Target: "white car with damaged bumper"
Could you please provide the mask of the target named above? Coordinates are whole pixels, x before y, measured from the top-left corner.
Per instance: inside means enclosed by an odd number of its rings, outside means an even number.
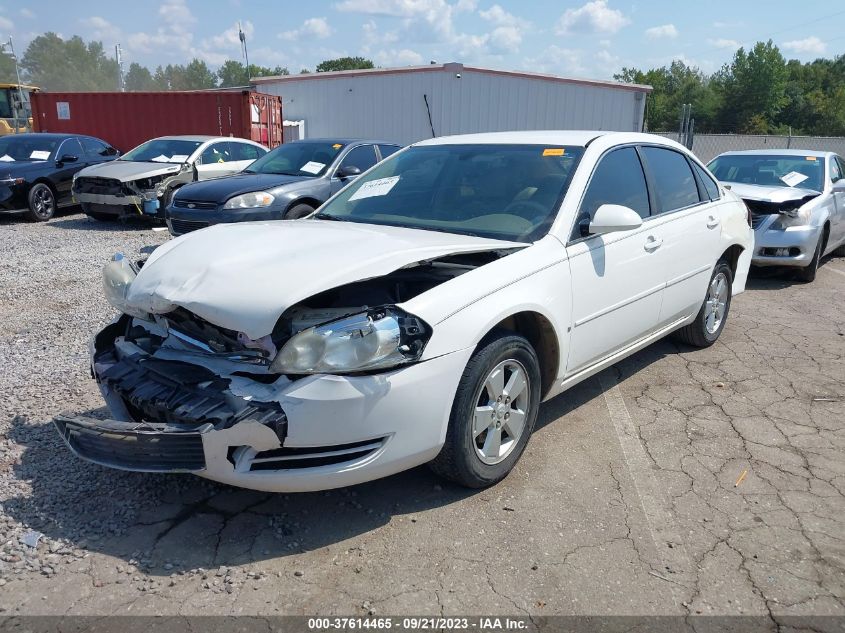
[[[87,460],[127,470],[187,472],[234,485],[269,491],[305,491],[357,484],[426,463],[443,476],[472,488],[493,484],[507,475],[523,452],[534,427],[540,403],[671,332],[695,346],[712,345],[725,327],[732,296],[743,292],[754,242],[744,205],[678,143],[646,134],[548,131],[485,134],[440,138],[419,143],[378,164],[304,220],[218,226],[174,239],[155,250],[140,270],[120,255],[104,267],[104,285],[108,299],[123,314],[92,339],[92,369],[113,417],[108,420],[59,415],[54,422],[70,449]]]
[[[796,271],[800,279],[810,282],[815,279],[820,261],[827,253],[845,254],[845,161],[835,153],[805,150],[772,150],[729,151],[717,157],[707,165],[715,176],[745,201],[751,213],[756,245],[751,265],[788,267]]]

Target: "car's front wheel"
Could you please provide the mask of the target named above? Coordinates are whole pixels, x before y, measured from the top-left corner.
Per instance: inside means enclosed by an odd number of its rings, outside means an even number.
[[[34,221],[46,221],[53,217],[56,210],[56,203],[55,196],[51,188],[46,183],[37,183],[31,188],[28,196],[29,218]]]
[[[708,347],[715,343],[725,326],[731,302],[733,277],[732,271],[727,262],[720,260],[716,265],[707,289],[705,299],[695,320],[691,323],[676,332],[677,338],[686,343],[701,348]]]
[[[467,487],[476,488],[489,486],[503,479],[515,465],[526,446],[534,427],[540,403],[540,369],[536,352],[525,338],[502,331],[483,342],[470,359],[462,375],[453,404],[445,443],[440,453],[430,465],[435,473]]]
[[[314,208],[307,204],[296,204],[285,212],[283,219],[288,220],[304,218],[314,212]]]

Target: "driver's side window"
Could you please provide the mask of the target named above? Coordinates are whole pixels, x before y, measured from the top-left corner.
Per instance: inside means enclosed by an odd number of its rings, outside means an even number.
[[[643,218],[647,218],[650,214],[648,191],[642,166],[636,150],[632,146],[614,150],[602,157],[594,171],[581,203],[578,220],[574,229],[572,239],[582,238],[579,223],[592,220],[597,209],[604,204],[615,204],[631,208]]]
[[[831,160],[831,182],[835,183],[843,178],[842,167],[840,161],[835,155]]]
[[[366,145],[354,148],[344,157],[339,168],[340,169],[348,167],[357,167],[363,173],[377,163],[375,151],[373,145]]]

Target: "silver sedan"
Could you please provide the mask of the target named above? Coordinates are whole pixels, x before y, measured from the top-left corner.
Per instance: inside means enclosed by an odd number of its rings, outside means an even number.
[[[821,257],[833,251],[845,252],[845,160],[831,152],[773,149],[726,152],[711,161],[707,167],[721,182],[744,200],[752,216],[752,225],[755,231],[755,245],[752,264],[758,266],[785,266],[797,268],[799,277],[806,282],[814,281]]]

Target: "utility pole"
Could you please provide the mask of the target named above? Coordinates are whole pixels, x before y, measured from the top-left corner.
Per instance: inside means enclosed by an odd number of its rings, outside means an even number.
[[[246,40],[246,36],[241,27],[241,23],[239,20],[238,24],[239,34],[239,39],[241,43],[242,53],[245,59],[248,82],[246,83],[250,84],[251,80],[250,66],[249,64],[247,46]]]
[[[14,61],[19,100],[18,107],[14,107],[14,119],[15,133],[17,134],[19,130],[19,119],[18,114],[20,109],[24,108],[24,100],[19,71],[18,60],[14,50],[12,37],[10,36],[7,43],[3,43],[0,47],[4,49],[8,46],[12,60]],[[24,125],[26,125],[27,121],[26,113],[24,110]]]
[[[118,73],[117,74],[117,89],[121,92],[125,91],[124,78],[123,73],[123,69],[122,50],[119,42],[115,47],[115,56],[117,64]]]

